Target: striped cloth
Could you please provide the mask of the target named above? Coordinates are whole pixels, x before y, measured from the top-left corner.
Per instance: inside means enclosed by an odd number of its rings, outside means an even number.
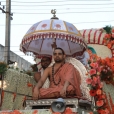
[[[83,29],[85,30],[80,30],[80,32],[82,35],[84,39],[87,44],[94,44],[105,45],[103,41],[103,39],[106,33],[105,33],[101,31],[99,30],[101,29]],[[113,58],[114,56],[114,47],[113,45],[111,49],[112,55]]]

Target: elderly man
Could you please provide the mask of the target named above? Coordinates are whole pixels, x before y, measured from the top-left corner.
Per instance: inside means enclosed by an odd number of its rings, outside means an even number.
[[[81,97],[82,96],[81,92],[80,87],[81,80],[79,72],[75,69],[73,65],[69,63],[65,63],[65,58],[66,56],[63,49],[59,48],[55,48],[53,55],[55,63],[52,67],[50,67],[46,68],[43,74],[43,75],[37,84],[34,89],[33,95],[33,99],[44,98],[54,98],[63,97],[67,97],[72,95],[73,96],[77,96]],[[49,76],[50,82],[50,87],[46,89],[45,88],[41,88],[45,81]]]

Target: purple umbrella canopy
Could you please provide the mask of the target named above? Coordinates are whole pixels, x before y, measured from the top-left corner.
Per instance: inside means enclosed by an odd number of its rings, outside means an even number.
[[[73,56],[71,57],[81,56],[86,49],[87,45],[84,40],[82,36],[75,26],[72,24],[68,22],[63,21],[58,19],[51,19],[49,20],[44,20],[36,23],[32,25],[23,38],[21,43],[20,46],[20,50],[24,52],[25,54],[29,52],[31,52],[39,57],[45,56],[52,56],[53,52],[53,47],[55,46],[54,44],[58,45],[56,46],[62,48],[65,52],[67,56]]]

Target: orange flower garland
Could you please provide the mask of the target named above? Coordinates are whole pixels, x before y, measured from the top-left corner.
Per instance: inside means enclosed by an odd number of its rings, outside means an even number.
[[[88,85],[89,89],[90,87],[90,92],[89,92],[92,97],[94,97],[96,107],[95,105],[95,107],[96,111],[91,112],[90,114],[109,114],[109,111],[107,110],[106,103],[105,99],[106,97],[102,89],[103,85],[103,82],[102,84],[100,77],[101,79],[101,72],[102,68],[101,65],[102,61],[101,63],[102,59],[101,58],[94,54],[92,54],[89,50],[90,56],[90,60],[88,61],[89,65],[89,69],[88,74],[89,74],[87,79],[86,81]],[[105,63],[105,60],[103,60],[103,63]]]
[[[114,46],[114,29],[111,28],[113,27],[107,26],[103,28],[102,31],[102,32],[105,31],[106,33],[104,37],[104,40],[103,40],[105,44],[109,49],[112,48],[113,44]]]
[[[100,64],[102,68],[101,75],[101,80],[106,82],[107,84],[111,84],[110,83],[114,85],[114,58],[110,58],[106,57],[108,58],[102,59],[101,60]]]

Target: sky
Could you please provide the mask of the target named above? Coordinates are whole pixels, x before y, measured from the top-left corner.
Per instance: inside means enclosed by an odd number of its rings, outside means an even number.
[[[11,22],[11,33],[10,50],[12,51],[23,58],[32,63],[34,63],[33,58],[32,56],[27,56],[22,52],[20,52],[19,48],[21,41],[25,34],[31,26],[35,23],[44,20],[49,19],[52,17],[51,10],[56,8],[57,12],[56,14],[59,19],[69,22],[75,25],[78,30],[96,28],[101,28],[107,25],[109,25],[114,26],[114,0],[44,0],[40,1],[36,0],[11,0],[11,11],[13,14],[13,19]],[[0,45],[1,43],[4,47],[5,45],[5,14],[2,13],[2,11],[0,11]],[[6,0],[0,0],[1,4],[0,7],[2,8],[3,5],[6,5]]]

